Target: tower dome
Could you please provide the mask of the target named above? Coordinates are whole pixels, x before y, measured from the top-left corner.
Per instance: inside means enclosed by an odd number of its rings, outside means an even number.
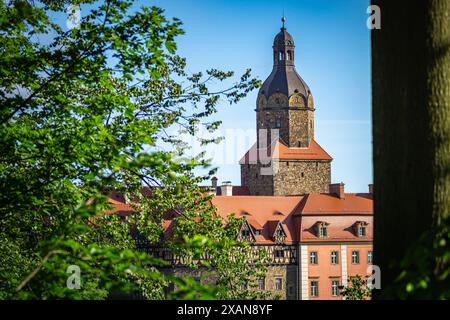
[[[309,87],[296,71],[295,66],[295,57],[294,50],[295,48],[293,36],[289,34],[284,26],[285,18],[282,18],[283,25],[279,33],[275,36],[273,44],[273,70],[260,89],[259,95],[264,95],[267,100],[273,93],[280,93],[285,95],[289,98],[294,94],[300,94],[303,98],[306,106],[313,108],[313,106],[308,104],[308,100],[312,101],[311,94]]]

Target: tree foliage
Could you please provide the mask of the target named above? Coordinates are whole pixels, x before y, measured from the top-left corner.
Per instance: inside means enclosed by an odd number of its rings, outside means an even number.
[[[371,297],[371,291],[372,290],[367,287],[367,281],[363,279],[362,279],[360,275],[356,275],[349,278],[351,284],[347,286],[342,289],[341,294],[346,300],[365,300]]]
[[[109,0],[104,2],[51,0],[34,1],[14,0],[0,2],[0,147],[0,298],[41,299],[103,299],[112,291],[138,292],[148,298],[163,298],[163,288],[174,282],[187,297],[242,298],[255,296],[248,290],[225,290],[258,271],[240,258],[232,259],[227,253],[233,247],[238,222],[232,219],[226,229],[198,185],[209,176],[195,176],[194,169],[210,167],[203,154],[189,157],[175,129],[181,129],[194,136],[200,124],[214,131],[221,122],[208,120],[222,101],[234,104],[259,85],[259,81],[251,77],[249,69],[236,81],[227,85],[234,74],[213,69],[193,74],[186,73],[186,60],[177,54],[176,36],[183,35],[179,19],[168,20],[160,7],[143,7],[134,11],[132,1]],[[158,271],[166,263],[136,250],[129,231],[130,224],[136,225],[140,233],[156,244],[163,236],[162,215],[168,210],[176,210],[178,214],[176,228],[182,237],[171,243],[175,250],[186,256],[206,251],[213,256],[209,267],[217,269],[220,275],[217,288],[194,285],[188,280],[168,276]],[[100,214],[110,208],[105,194],[106,190],[115,190],[135,200],[136,212],[123,221],[116,216]],[[77,28],[68,29],[57,23],[70,4],[81,5],[83,15]],[[81,270],[81,290],[66,287],[67,267],[77,265]],[[142,186],[151,187],[154,191],[151,198],[142,195]],[[221,89],[212,91],[210,83],[223,84]],[[233,270],[237,276],[227,273],[226,269]],[[249,250],[240,243],[241,251]],[[214,142],[207,138],[203,143]]]
[[[446,300],[450,299],[450,219],[444,219],[441,225],[433,228],[426,232],[416,241],[411,246],[400,261],[393,262],[391,267],[397,270],[402,270],[393,283],[385,289],[381,291],[380,298],[389,299],[433,299]]]

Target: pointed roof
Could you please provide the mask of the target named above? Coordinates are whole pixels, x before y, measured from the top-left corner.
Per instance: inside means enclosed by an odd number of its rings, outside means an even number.
[[[279,138],[273,142],[271,147],[257,149],[257,143],[254,144],[239,162],[241,164],[250,164],[255,163],[261,158],[263,161],[269,159],[292,160],[318,160],[331,161],[334,159],[313,139],[311,139],[309,147],[305,148],[290,148],[283,143]]]

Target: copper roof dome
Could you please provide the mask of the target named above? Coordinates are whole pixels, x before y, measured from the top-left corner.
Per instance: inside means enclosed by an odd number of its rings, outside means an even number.
[[[283,19],[283,26],[278,34],[274,37],[273,50],[274,65],[272,71],[268,78],[264,82],[258,94],[264,94],[267,98],[274,93],[282,93],[288,96],[288,97],[297,92],[307,98],[310,94],[310,89],[297,72],[295,68],[295,57],[294,52],[295,46],[293,37],[289,34],[284,26],[285,19]]]

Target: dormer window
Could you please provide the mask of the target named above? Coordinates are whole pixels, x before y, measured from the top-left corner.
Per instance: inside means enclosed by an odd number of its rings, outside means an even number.
[[[277,243],[283,243],[286,237],[286,234],[281,223],[279,222],[275,222],[275,221],[272,223],[277,223],[277,224],[274,231],[272,236],[273,240]]]
[[[367,235],[367,227],[368,223],[364,221],[357,221],[354,226],[356,235],[359,237],[366,237]]]
[[[255,235],[257,236],[262,234],[261,231],[262,230],[255,230]]]
[[[316,225],[316,232],[318,237],[320,238],[324,238],[328,237],[328,227],[329,223],[321,221],[318,221]]]
[[[327,237],[327,227],[323,225],[319,227],[319,237],[324,238],[322,237]]]
[[[245,229],[241,231],[241,236],[244,238],[250,237],[251,233],[250,235],[250,230],[246,229]]]
[[[282,229],[280,227],[276,232],[276,236],[279,237],[284,237],[284,233]]]

